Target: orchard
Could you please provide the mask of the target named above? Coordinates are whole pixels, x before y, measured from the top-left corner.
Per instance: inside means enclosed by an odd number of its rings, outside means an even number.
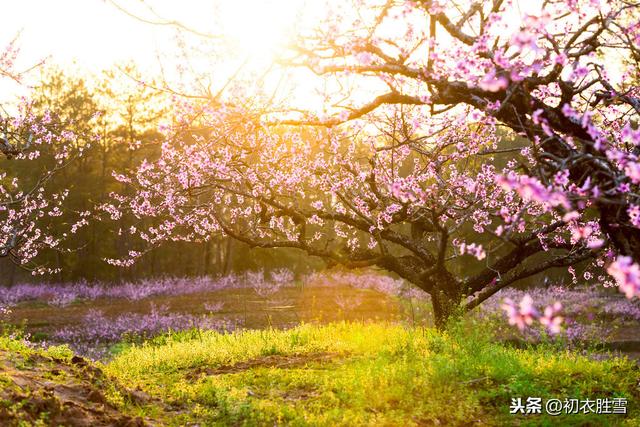
[[[241,6],[225,0],[171,6],[158,1],[110,1],[78,5],[66,12],[95,27],[81,27],[88,44],[74,47],[75,62],[44,42],[29,42],[29,34],[43,35],[49,23],[36,24],[24,7],[7,8],[26,24],[25,35],[11,38],[0,58],[0,76],[15,92],[3,94],[0,127],[0,361],[5,359],[8,388],[0,393],[0,419],[15,424],[74,425],[68,402],[81,409],[77,418],[94,425],[381,425],[484,424],[635,425],[639,417],[640,225],[640,4],[627,0],[459,0],[250,1]],[[36,386],[49,369],[64,373],[61,387],[39,391]],[[16,357],[38,361],[23,375]],[[20,47],[22,36],[27,47],[50,55],[44,61]],[[43,394],[49,406],[20,405]],[[64,8],[47,5],[65,26]],[[70,32],[57,46],[83,37]],[[69,389],[91,390],[86,400]],[[109,35],[104,25],[123,29]]]

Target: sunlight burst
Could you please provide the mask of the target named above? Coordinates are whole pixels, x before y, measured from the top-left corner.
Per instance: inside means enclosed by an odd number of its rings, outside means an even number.
[[[282,48],[291,41],[296,23],[296,18],[303,2],[295,2],[291,0],[274,0],[270,1],[226,2],[220,4],[218,19],[222,35],[226,42],[235,49],[240,57],[249,56],[255,59],[272,59],[278,50]]]

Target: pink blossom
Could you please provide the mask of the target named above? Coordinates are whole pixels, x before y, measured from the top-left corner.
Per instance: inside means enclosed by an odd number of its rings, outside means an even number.
[[[629,122],[623,127],[620,133],[620,138],[626,142],[630,142],[635,145],[640,145],[640,129],[634,130]]]
[[[562,53],[560,53],[554,57],[554,63],[559,65],[564,66],[568,63],[568,59],[566,54]]]
[[[461,254],[471,254],[479,260],[482,260],[486,258],[486,253],[482,245],[474,243],[469,244],[461,243],[459,248]]]
[[[546,203],[553,207],[561,206],[568,210],[571,207],[565,195],[560,192],[551,189],[542,185],[538,179],[524,175],[520,176],[498,176],[497,181],[502,187],[508,190],[514,190],[518,192],[524,200],[532,200],[541,203]]]
[[[532,51],[537,52],[539,49],[537,42],[538,37],[534,33],[527,31],[519,31],[512,36],[511,40],[511,44],[518,48],[520,50],[529,49]]]
[[[544,311],[544,315],[540,317],[539,322],[544,325],[551,334],[556,334],[560,332],[562,323],[563,321],[563,317],[558,315],[562,308],[561,302],[557,302],[550,306],[546,307]]]
[[[361,52],[357,54],[357,58],[358,62],[364,65],[370,65],[373,61],[373,57],[370,53],[366,52]]]
[[[616,260],[610,264],[606,271],[617,281],[620,291],[624,293],[629,299],[640,295],[640,267],[636,262],[635,264],[630,256],[618,256]]]
[[[591,238],[587,240],[587,247],[591,249],[597,249],[601,248],[604,244],[605,243],[603,239],[597,238]]]
[[[640,206],[633,204],[627,209],[627,212],[630,218],[630,222],[636,227],[640,228]]]
[[[496,76],[495,70],[492,70],[484,76],[480,81],[478,85],[482,90],[493,92],[497,92],[503,90],[507,88],[509,83],[507,78],[503,76]]]
[[[546,307],[542,315],[537,311],[533,305],[533,300],[529,294],[525,294],[520,303],[516,304],[511,298],[505,298],[501,307],[506,313],[508,318],[509,324],[517,326],[521,330],[531,326],[536,320],[547,329],[549,333],[556,334],[560,332],[563,319],[559,314],[563,306],[558,302]]]
[[[625,169],[625,173],[631,180],[634,184],[640,184],[640,163],[633,162],[629,162],[626,166]]]
[[[526,326],[530,326],[537,315],[537,312],[533,306],[533,302],[530,296],[526,294],[518,305],[510,299],[505,299],[501,307],[507,313],[509,324],[517,326],[522,331]]]
[[[576,225],[576,226],[572,227],[572,242],[577,242],[581,240],[584,240],[588,238],[592,235],[593,231],[593,227],[589,225],[584,226],[580,226]]]

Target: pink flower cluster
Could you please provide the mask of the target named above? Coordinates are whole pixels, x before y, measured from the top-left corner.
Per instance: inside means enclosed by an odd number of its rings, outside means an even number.
[[[519,330],[523,330],[537,321],[547,329],[549,333],[556,334],[560,332],[563,319],[559,314],[562,308],[561,304],[557,302],[552,305],[545,308],[542,316],[533,305],[533,301],[529,294],[526,294],[518,304],[509,298],[505,298],[501,307],[506,313],[509,324],[517,326]]]
[[[469,254],[475,257],[479,260],[482,260],[486,258],[486,252],[481,244],[472,243],[468,244],[463,242],[459,245],[459,249],[461,254]]]
[[[163,333],[193,329],[229,331],[235,327],[231,322],[207,315],[194,315],[186,313],[171,312],[166,305],[157,307],[153,304],[149,313],[125,313],[113,317],[109,317],[99,310],[92,310],[87,313],[82,324],[57,330],[52,336],[52,343],[68,343],[74,350],[83,354],[92,355],[99,348],[122,340],[126,338],[133,339],[142,337],[147,338]]]
[[[619,287],[620,291],[624,293],[626,297],[630,299],[636,296],[640,297],[640,266],[634,262],[632,258],[627,256],[618,256],[616,260],[609,265],[607,271],[616,281]]]
[[[549,187],[543,185],[537,178],[533,178],[525,175],[518,176],[514,174],[504,176],[497,176],[497,182],[507,191],[516,191],[525,201],[533,201],[549,207],[562,207],[568,210],[571,208],[568,200],[564,194]]]
[[[84,281],[73,283],[22,283],[9,287],[0,287],[0,305],[13,306],[21,302],[38,300],[57,307],[64,307],[78,300],[94,300],[104,298],[137,301],[156,296],[173,296],[238,288],[259,286],[264,280],[264,273],[249,272],[243,275],[232,274],[218,278],[213,278],[205,276],[197,277],[167,277],[151,279],[146,279],[118,284],[104,283],[91,283]],[[282,269],[272,272],[272,282],[276,283],[281,286],[293,280],[293,275],[290,271]]]

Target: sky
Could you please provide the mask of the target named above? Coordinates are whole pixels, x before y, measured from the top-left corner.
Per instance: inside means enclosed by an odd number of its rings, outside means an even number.
[[[127,16],[111,5],[99,0],[24,0],[20,1],[8,1],[3,9],[4,24],[0,31],[0,42],[3,47],[18,34],[20,51],[17,63],[18,70],[27,68],[46,58],[50,64],[66,64],[76,61],[79,67],[94,69],[108,67],[115,61],[121,61],[132,58],[148,63],[153,59],[153,51],[157,48],[158,44],[167,34],[166,30],[148,28],[142,31],[143,24]]]
[[[52,65],[68,66],[74,62],[76,68],[96,71],[110,67],[115,63],[132,59],[149,66],[154,59],[154,54],[163,39],[167,39],[167,29],[149,28],[142,31],[144,24],[133,19],[101,0],[24,0],[20,1],[7,1],[3,8],[4,25],[0,27],[0,46],[5,47],[17,35],[20,50],[14,70],[19,71],[27,69],[43,60]],[[7,99],[26,90],[3,78],[0,87],[0,99]],[[38,73],[30,73],[24,81],[27,85],[37,78]]]
[[[4,48],[17,34],[20,54],[16,63],[16,71],[27,69],[43,60],[50,64],[92,72],[96,72],[127,61],[134,61],[143,72],[157,72],[160,66],[158,55],[175,49],[175,26],[149,25],[128,15],[123,10],[148,19],[159,20],[153,12],[165,19],[177,20],[199,31],[218,34],[223,33],[237,45],[238,50],[254,57],[262,55],[268,51],[268,44],[273,45],[280,42],[300,11],[309,7],[305,0],[222,0],[217,3],[209,0],[154,0],[150,2],[154,9],[150,12],[141,1],[132,0],[5,0],[3,7],[3,24],[0,28],[0,47]],[[0,99],[4,99],[26,90],[11,82],[3,81],[0,85]],[[24,81],[27,85],[37,79],[37,73],[33,73]]]
[[[222,66],[211,67],[203,62],[195,64],[199,70],[212,70],[210,79],[222,85],[246,57],[263,67],[273,59],[271,55],[278,45],[285,44],[295,31],[294,26],[301,28],[315,27],[328,10],[324,0],[178,0],[28,0],[2,0],[3,24],[0,28],[0,50],[19,34],[18,44],[21,49],[16,66],[16,71],[27,69],[43,60],[48,64],[61,66],[82,73],[96,73],[125,62],[134,62],[144,75],[158,75],[161,69],[171,80],[184,61],[177,54],[176,27],[168,25],[152,25],[134,18],[126,13],[156,21],[169,19],[179,21],[202,32],[225,35],[224,45],[238,56],[233,60],[225,59]],[[39,72],[31,72],[21,86],[7,79],[0,79],[0,101],[4,102],[28,92],[28,86],[38,81]],[[310,100],[309,93],[317,89],[309,87],[309,77],[299,74],[287,84],[297,86],[294,94],[306,107]],[[519,14],[539,6],[539,0],[517,1]],[[517,27],[521,20],[514,16],[512,23]],[[272,86],[277,86],[279,78],[275,77]],[[341,4],[340,0],[334,0],[334,5]],[[200,42],[211,43],[199,37]],[[153,10],[149,10],[146,5],[152,5]],[[206,55],[203,61],[210,61]]]

